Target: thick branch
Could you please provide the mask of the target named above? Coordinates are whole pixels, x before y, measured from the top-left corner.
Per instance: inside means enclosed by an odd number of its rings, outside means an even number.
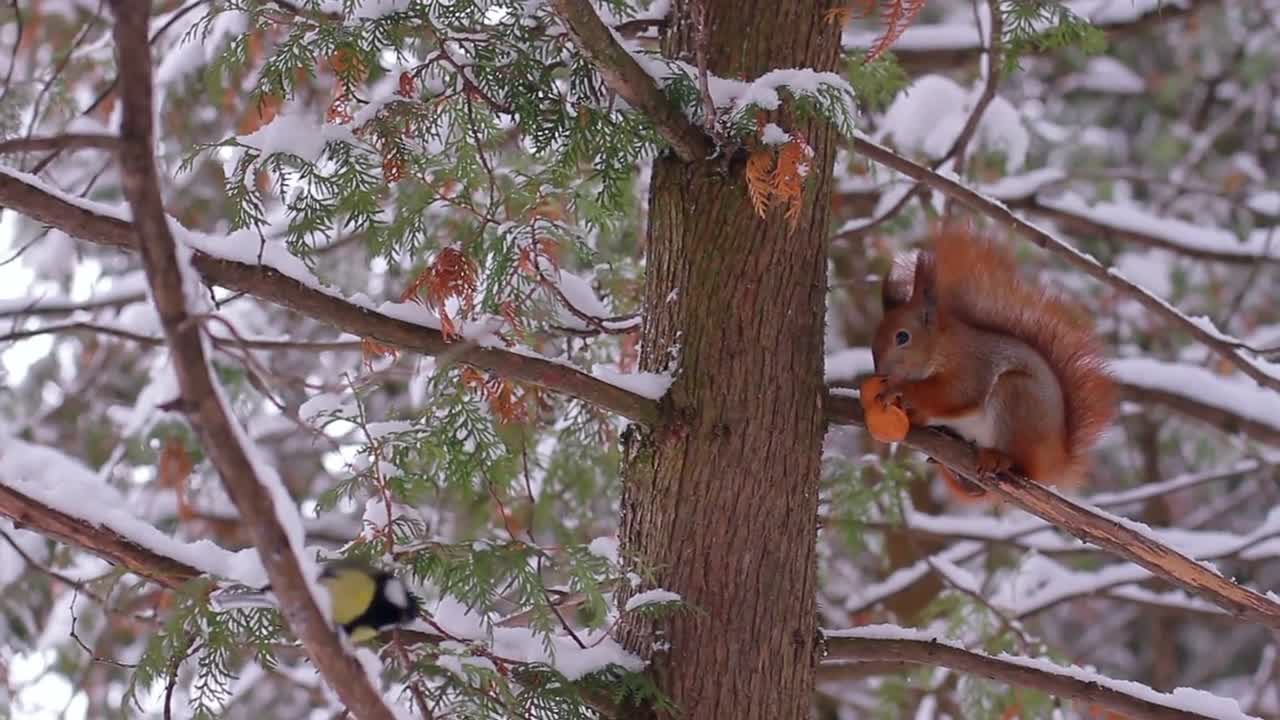
[[[944,194],[963,205],[1027,236],[1034,244],[1061,257],[1074,267],[1131,297],[1167,323],[1181,329],[1225,358],[1245,374],[1263,386],[1280,391],[1280,378],[1271,375],[1253,362],[1241,352],[1239,344],[1200,324],[1193,322],[1175,308],[1137,284],[1112,271],[1090,255],[1083,253],[1031,223],[1015,215],[1009,208],[954,180],[939,174],[863,137],[854,137],[853,148],[864,155]]]
[[[1203,720],[1206,716],[1154,702],[1090,681],[1050,671],[1029,663],[976,653],[934,641],[892,638],[830,637],[826,638],[828,652],[823,667],[841,665],[833,661],[856,662],[897,662],[944,667],[981,676],[1010,685],[1038,689],[1056,697],[1096,704],[1135,720]]]
[[[975,452],[968,445],[938,431],[926,428],[912,428],[904,443],[927,454],[965,477],[1086,542],[1094,544],[1134,563],[1194,594],[1202,595],[1233,615],[1280,630],[1280,603],[1223,577],[1212,570],[1126,524],[1083,507],[1039,484],[1009,473],[979,477],[975,468]],[[834,422],[865,425],[862,409],[857,399],[831,395],[827,400],[827,415]]]
[[[309,287],[269,268],[220,259],[197,253],[193,263],[207,281],[279,304],[348,332],[411,351],[429,355],[447,355],[452,359],[587,401],[640,422],[655,422],[658,417],[658,404],[652,400],[596,378],[570,366],[542,358],[491,347],[467,346],[445,340],[439,331],[416,324],[388,317]]]
[[[636,421],[650,423],[659,417],[657,402],[594,377],[572,367],[542,358],[496,348],[470,346],[446,341],[438,330],[383,315],[303,284],[268,267],[222,259],[197,251],[192,261],[206,283],[246,293],[285,306],[311,318],[350,333],[413,352],[434,355],[448,354],[452,359],[587,401]],[[21,177],[0,170],[0,204],[72,236],[101,245],[130,250],[137,249],[133,226],[128,222],[74,203]]]
[[[688,163],[700,161],[711,155],[713,149],[709,140],[661,91],[654,80],[616,40],[587,0],[552,0],[552,6],[567,26],[577,45],[591,61],[604,80],[607,86],[648,118],[681,159]]]
[[[203,574],[199,570],[169,557],[159,554],[112,531],[58,511],[32,499],[0,482],[0,514],[11,519],[17,527],[28,529],[63,543],[84,549],[111,563],[165,587],[174,588]]]
[[[115,150],[119,139],[113,136],[93,134],[64,134],[55,136],[19,138],[0,142],[0,154],[6,154],[52,150],[59,151],[84,148]]]
[[[290,501],[286,493],[273,493],[264,485],[259,468],[241,444],[242,433],[235,427],[213,378],[205,356],[201,325],[187,313],[184,275],[162,202],[154,156],[151,56],[147,33],[151,3],[138,0],[113,0],[112,7],[117,21],[113,29],[122,85],[121,147],[118,153],[124,190],[133,211],[143,262],[170,349],[186,413],[191,420],[228,493],[247,524],[288,626],[302,643],[312,661],[351,713],[362,720],[393,720],[391,712],[354,657],[346,653],[334,628],[327,623],[300,568],[298,550],[283,527],[275,504]]]

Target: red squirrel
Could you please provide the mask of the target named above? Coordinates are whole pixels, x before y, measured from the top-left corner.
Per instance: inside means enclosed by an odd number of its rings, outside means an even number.
[[[913,268],[910,256],[898,256],[882,287],[883,316],[872,343],[875,371],[884,380],[878,401],[900,404],[912,426],[943,426],[977,446],[979,473],[1013,470],[1041,483],[1067,487],[1082,485],[1087,467],[1087,454],[1108,426],[1115,412],[1116,392],[1098,341],[1079,310],[1019,277],[1013,257],[963,226],[951,225],[934,234],[930,248],[916,254]],[[982,495],[982,489],[967,481],[961,482],[944,469],[944,478],[963,494]]]

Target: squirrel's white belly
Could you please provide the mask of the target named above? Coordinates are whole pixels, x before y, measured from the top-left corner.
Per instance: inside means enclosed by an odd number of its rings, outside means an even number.
[[[991,404],[985,404],[984,409],[969,414],[946,419],[938,418],[932,419],[931,424],[946,426],[964,438],[980,447],[995,448],[997,435],[996,414]]]

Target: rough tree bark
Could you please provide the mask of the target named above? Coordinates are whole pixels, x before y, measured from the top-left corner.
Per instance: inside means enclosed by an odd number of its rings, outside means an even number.
[[[680,372],[663,406],[664,419],[647,431],[635,427],[628,436],[622,536],[623,552],[656,571],[656,585],[681,594],[693,610],[658,622],[639,622],[623,629],[627,647],[651,659],[657,681],[689,720],[716,718],[797,720],[808,716],[817,655],[815,544],[821,444],[824,435],[823,348],[829,190],[835,133],[827,126],[785,118],[782,126],[803,131],[815,149],[804,208],[795,232],[789,232],[781,208],[772,209],[765,221],[756,216],[748,198],[741,152],[728,166],[719,158],[689,164],[668,155],[654,161],[647,241],[646,299],[641,368],[654,372],[677,366]],[[834,70],[839,49],[838,26],[824,20],[827,0],[676,0],[663,53],[696,65],[697,15],[706,2],[708,71],[718,76],[754,78],[772,69],[794,67]]]

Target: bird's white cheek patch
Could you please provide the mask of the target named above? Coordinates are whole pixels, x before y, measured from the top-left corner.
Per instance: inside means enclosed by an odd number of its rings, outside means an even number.
[[[400,608],[404,608],[408,606],[408,598],[406,589],[402,581],[398,579],[393,579],[386,584],[385,593],[387,598],[390,603]]]

